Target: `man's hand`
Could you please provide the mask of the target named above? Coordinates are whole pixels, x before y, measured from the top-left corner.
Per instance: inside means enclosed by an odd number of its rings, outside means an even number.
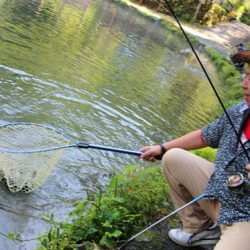
[[[162,150],[164,151],[171,150],[169,149],[176,148],[180,148],[186,150],[190,150],[203,148],[207,146],[207,143],[203,140],[201,138],[201,129],[196,130],[185,135],[175,139],[167,142],[167,143],[162,144],[166,150]],[[139,151],[143,152],[143,154],[139,157],[142,159],[153,162],[162,157],[165,152],[162,152],[161,146],[159,145],[156,145],[152,146],[147,146],[140,149]]]
[[[158,156],[160,156],[162,152],[161,151],[161,146],[159,145],[154,145],[152,146],[147,146],[140,149],[139,150],[140,152],[144,152],[143,153],[140,157],[140,158],[145,160],[147,161],[154,162],[156,161]]]
[[[248,174],[248,178],[250,181],[250,165],[249,163],[246,167],[246,170],[249,171]]]

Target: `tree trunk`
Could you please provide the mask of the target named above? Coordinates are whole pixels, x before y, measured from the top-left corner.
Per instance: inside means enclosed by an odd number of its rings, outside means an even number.
[[[160,11],[162,6],[163,6],[164,2],[164,0],[159,0],[158,3],[157,11],[159,12]]]
[[[205,4],[206,2],[206,0],[200,0],[200,1],[197,7],[195,12],[193,20],[194,19],[195,20],[196,19],[202,4]]]

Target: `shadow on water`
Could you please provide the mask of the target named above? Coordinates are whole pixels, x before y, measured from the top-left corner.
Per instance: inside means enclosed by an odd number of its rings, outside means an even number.
[[[85,1],[81,0],[69,1],[58,0],[30,1],[26,0],[12,1],[5,0],[0,2],[1,38],[0,51],[0,124],[15,122],[31,122],[49,124],[60,129],[75,139],[90,143],[135,150],[147,144],[160,143],[202,126],[216,116],[219,105],[193,55],[180,52],[188,46],[183,38],[164,27],[156,20],[147,19],[132,10],[108,0],[96,1]],[[10,194],[3,185],[0,191],[1,224],[0,231],[6,235],[10,231],[20,232],[23,238],[33,238],[45,230],[46,224],[40,214],[53,214],[58,221],[64,219],[71,210],[77,200],[85,198],[88,192],[103,188],[108,183],[110,176],[130,164],[147,165],[134,157],[95,150],[87,150],[67,149],[43,186],[30,194]],[[220,87],[214,69],[205,57],[200,54],[219,91]],[[1,236],[0,244],[3,249],[19,249],[16,244]],[[25,242],[23,249],[31,249],[36,245],[35,241]]]

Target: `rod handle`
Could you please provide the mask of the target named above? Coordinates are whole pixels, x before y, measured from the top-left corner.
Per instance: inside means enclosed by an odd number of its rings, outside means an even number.
[[[80,143],[79,143],[76,145],[80,148],[90,148],[102,150],[114,152],[119,153],[128,154],[132,155],[141,156],[143,153],[139,151],[128,150],[126,149],[116,148],[104,146],[92,144]]]

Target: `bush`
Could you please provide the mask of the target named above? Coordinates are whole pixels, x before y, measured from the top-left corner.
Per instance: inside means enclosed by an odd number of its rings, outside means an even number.
[[[94,194],[90,200],[81,201],[74,210],[70,216],[71,222],[54,223],[49,232],[43,235],[40,241],[40,250],[47,249],[73,250],[78,245],[84,245],[88,244],[89,249],[93,249],[95,243],[107,249],[113,249],[120,242],[126,240],[139,231],[147,225],[160,218],[164,215],[172,211],[173,207],[169,201],[169,192],[163,175],[158,167],[150,167],[138,170],[136,166],[131,166],[122,173],[115,176],[111,181],[105,193]]]
[[[225,79],[231,78],[230,79],[235,79],[231,77],[234,77],[235,75],[235,69],[233,65],[225,62],[221,65],[221,72]]]
[[[219,76],[224,83],[229,87],[230,87],[227,91],[225,98],[227,99],[225,106],[229,108],[230,104],[239,102],[242,98],[242,91],[240,87],[241,77],[241,75],[239,71],[235,69],[231,62],[224,57],[220,55],[215,51],[212,49],[206,46],[205,50],[207,54],[211,59],[214,64],[217,68],[217,69]]]
[[[249,13],[250,4],[246,1],[237,0],[231,1],[221,1],[220,4],[216,3],[212,0],[204,1],[204,4],[200,4],[200,0],[169,0],[169,3],[174,11],[176,15],[180,20],[190,22],[196,22],[210,26],[214,25],[219,22],[235,20],[235,19],[240,20],[245,23],[249,25],[250,21],[250,11]],[[155,11],[160,12],[164,14],[170,15],[169,10],[164,0],[158,0],[160,1],[152,0],[128,0],[147,7]],[[114,0],[123,2],[127,0],[125,0]],[[197,12],[197,16],[195,16]]]
[[[208,26],[212,26],[217,23],[219,22],[226,21],[228,20],[227,13],[219,4],[215,3],[214,3],[211,8],[205,15],[202,21],[202,23],[208,25]]]
[[[250,10],[246,10],[242,15],[240,19],[240,21],[248,25],[250,25]]]
[[[206,148],[195,150],[192,152],[199,156],[205,159],[206,159],[211,162],[214,162],[216,157],[217,151],[217,149],[209,148],[211,147],[206,147]]]
[[[170,203],[169,190],[164,177],[158,166],[148,167],[144,169],[140,169],[136,166],[130,166],[121,173],[113,177],[110,183],[107,187],[107,191],[96,194],[92,194],[89,199],[79,202],[74,210],[70,215],[68,222],[55,223],[52,215],[51,220],[52,226],[49,231],[40,237],[38,250],[48,250],[99,249],[99,247],[107,249],[113,249],[118,246],[133,235],[144,228],[148,225],[174,210],[173,205]],[[192,151],[199,156],[213,162],[215,158],[217,150],[209,148]],[[176,224],[176,220],[172,218],[168,221],[170,224]]]
[[[65,222],[57,223],[51,218],[52,227],[48,232],[41,236],[39,250],[68,250],[79,249],[79,247],[86,247],[80,249],[99,249],[98,246],[107,249],[112,249],[117,246],[148,225],[174,210],[173,206],[170,201],[169,190],[164,177],[158,166],[154,166],[143,169],[138,169],[137,166],[130,166],[121,173],[113,177],[110,183],[107,187],[107,191],[94,194],[87,200],[81,201],[70,215],[69,222]],[[209,148],[192,151],[199,156],[207,159],[213,163],[217,150]],[[169,224],[176,224],[176,220],[171,217]]]
[[[196,12],[197,7],[199,4],[199,0],[194,0],[196,1],[190,0],[169,0],[169,3],[179,19],[186,21],[193,21],[195,12]],[[167,6],[164,0],[160,2],[161,1],[149,0],[131,0],[134,2],[138,4],[142,4],[152,9],[157,10],[165,14],[170,14]],[[211,2],[210,0],[205,2],[201,7],[198,14],[197,19],[198,20],[202,20],[204,17],[206,13],[210,8],[212,4],[212,0]]]

